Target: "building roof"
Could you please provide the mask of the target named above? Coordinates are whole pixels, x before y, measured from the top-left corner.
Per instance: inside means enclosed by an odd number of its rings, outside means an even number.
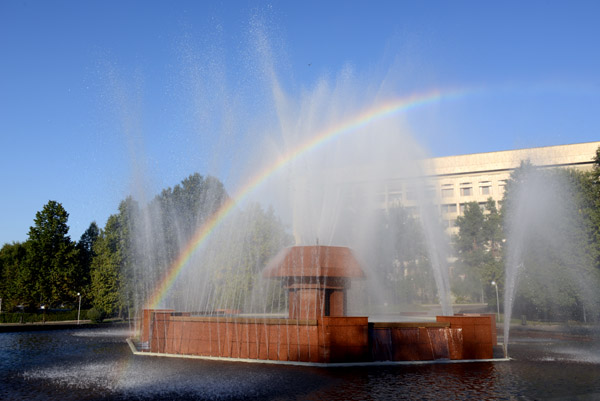
[[[424,168],[428,175],[447,175],[466,174],[478,171],[493,171],[510,170],[519,167],[521,161],[528,160],[534,165],[542,167],[592,165],[595,152],[600,146],[600,141],[583,143],[501,151],[432,158],[423,160]]]

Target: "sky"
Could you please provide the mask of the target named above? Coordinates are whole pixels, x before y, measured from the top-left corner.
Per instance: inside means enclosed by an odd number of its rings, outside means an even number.
[[[119,202],[131,194],[144,193],[146,200],[195,172],[217,175],[233,193],[235,184],[232,163],[254,139],[244,133],[260,130],[260,117],[271,113],[273,77],[289,96],[300,98],[323,82],[333,83],[348,70],[366,87],[384,85],[392,99],[434,90],[464,93],[452,100],[444,100],[409,112],[406,117],[414,136],[432,157],[594,141],[600,139],[600,55],[598,51],[600,3],[596,1],[509,1],[503,2],[451,1],[189,1],[5,1],[0,2],[0,175],[3,189],[0,198],[0,244],[25,241],[36,214],[50,199],[60,202],[69,214],[70,237],[77,241],[93,220],[102,228],[110,214],[117,213]]]

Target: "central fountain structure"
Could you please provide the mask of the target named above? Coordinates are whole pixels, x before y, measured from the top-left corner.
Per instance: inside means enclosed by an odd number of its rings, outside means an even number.
[[[411,322],[369,322],[367,317],[347,316],[347,298],[352,279],[365,278],[364,272],[349,247],[318,246],[296,246],[285,249],[269,262],[263,272],[263,277],[280,280],[288,294],[288,318],[278,318],[259,316],[243,316],[237,311],[224,311],[200,314],[170,310],[143,310],[139,342],[142,354],[154,355],[185,356],[251,361],[322,364],[326,365],[385,362],[453,360],[492,360],[496,343],[496,331],[494,315],[471,315],[437,316],[435,321]]]
[[[321,246],[296,246],[282,250],[269,264],[263,272],[263,276],[269,278],[280,279],[288,293],[289,318],[294,319],[302,318],[309,319],[316,319],[320,317],[344,317],[347,313],[347,291],[350,286],[350,279],[365,278],[364,273],[350,249],[343,247]]]

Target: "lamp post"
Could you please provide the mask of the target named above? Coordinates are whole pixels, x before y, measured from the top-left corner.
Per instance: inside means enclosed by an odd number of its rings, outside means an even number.
[[[497,302],[497,321],[499,321],[500,310],[499,306],[499,302],[498,287],[496,282],[494,281],[492,281],[491,284],[495,287]]]
[[[81,295],[78,291],[77,295],[79,298],[78,314],[77,323],[79,326],[80,322],[80,317],[81,301]]]
[[[41,308],[43,312],[43,324],[45,324],[45,305],[41,305]]]

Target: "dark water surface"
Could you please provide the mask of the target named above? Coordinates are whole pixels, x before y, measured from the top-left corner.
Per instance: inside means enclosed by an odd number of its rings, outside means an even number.
[[[130,332],[120,329],[88,329],[0,334],[0,400],[144,400],[211,399],[226,400],[245,399],[268,400],[381,400],[400,399],[423,400],[494,400],[600,400],[600,348],[597,341],[575,341],[543,339],[515,339],[509,349],[513,360],[509,362],[416,365],[405,366],[344,368],[313,368],[258,364],[220,362],[132,355],[125,341]]]

